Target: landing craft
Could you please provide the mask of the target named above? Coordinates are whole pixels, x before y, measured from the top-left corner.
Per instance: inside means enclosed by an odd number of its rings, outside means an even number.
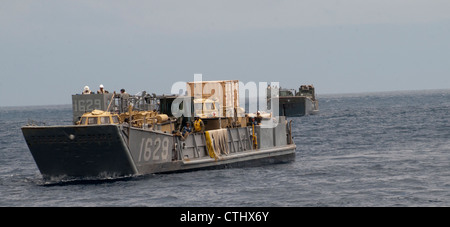
[[[235,83],[231,84],[227,81],[206,81],[207,86],[223,86],[225,91],[221,97],[224,101],[202,113],[201,119],[205,122],[206,129],[205,133],[192,133],[186,137],[181,137],[179,132],[185,122],[192,121],[192,116],[201,114],[193,105],[200,104],[204,107],[215,102],[210,95],[196,100],[190,96],[181,98],[182,102],[175,104],[177,108],[173,108],[175,102],[180,96],[162,96],[150,95],[144,92],[138,96],[131,96],[126,101],[112,94],[72,95],[74,125],[56,126],[43,126],[29,125],[21,127],[24,137],[34,159],[45,181],[51,182],[60,181],[112,179],[158,173],[168,173],[204,169],[212,169],[289,162],[294,160],[296,146],[291,137],[291,124],[286,121],[284,117],[279,117],[273,127],[264,127],[264,124],[273,123],[274,119],[270,114],[264,118],[261,125],[250,125],[249,115],[234,114],[240,111],[236,102],[238,88]],[[192,109],[191,115],[175,117],[173,109]],[[217,115],[212,114],[217,110]]]
[[[318,101],[316,98],[315,89],[313,85],[301,85],[298,91],[294,89],[288,89],[268,86],[267,91],[267,105],[270,106],[271,105],[272,99],[276,99],[279,104],[279,115],[289,117],[297,117],[309,115],[314,115],[319,113],[319,108]],[[276,89],[277,97],[270,97],[271,92],[269,92],[274,89]]]

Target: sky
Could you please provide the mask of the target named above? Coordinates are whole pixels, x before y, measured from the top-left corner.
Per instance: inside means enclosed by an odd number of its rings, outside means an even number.
[[[110,93],[124,88],[132,95],[144,90],[148,93],[169,94],[173,84],[179,81],[194,81],[194,74],[202,74],[204,80],[239,80],[243,82],[279,82],[282,87],[297,88],[302,84],[314,84],[317,94],[333,94],[405,90],[450,89],[450,1],[446,0],[218,0],[131,0],[127,1],[111,0],[0,0],[0,106],[14,106],[71,104],[71,94],[80,94],[86,84],[95,92],[102,83]]]

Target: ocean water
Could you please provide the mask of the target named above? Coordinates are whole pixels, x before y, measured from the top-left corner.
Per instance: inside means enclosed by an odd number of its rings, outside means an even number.
[[[295,162],[259,167],[201,171],[183,173],[143,176],[124,180],[77,184],[47,185],[42,179],[20,131],[20,127],[31,120],[47,125],[70,124],[72,115],[70,106],[0,107],[0,206],[450,206],[450,90],[434,90],[338,95],[319,95],[320,115],[292,118],[294,140],[297,146]]]

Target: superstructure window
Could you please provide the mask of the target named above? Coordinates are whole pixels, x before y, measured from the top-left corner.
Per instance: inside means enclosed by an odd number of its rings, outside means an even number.
[[[213,103],[205,103],[205,109],[208,110],[213,110],[214,108],[214,107]]]
[[[114,124],[118,124],[119,122],[119,118],[116,116],[114,116],[112,117],[113,121]]]
[[[89,118],[88,119],[88,125],[93,125],[98,124],[97,119],[97,117],[91,117]]]
[[[110,118],[108,117],[103,117],[99,118],[101,119],[101,124],[110,124]]]
[[[201,103],[195,103],[194,105],[194,109],[197,111],[199,111],[203,110],[203,104]]]

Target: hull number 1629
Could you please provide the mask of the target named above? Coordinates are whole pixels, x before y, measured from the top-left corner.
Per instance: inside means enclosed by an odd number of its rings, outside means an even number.
[[[169,153],[169,138],[164,136],[162,140],[160,136],[155,138],[142,138],[139,155],[138,160],[138,162],[146,161],[165,161],[168,159]]]

